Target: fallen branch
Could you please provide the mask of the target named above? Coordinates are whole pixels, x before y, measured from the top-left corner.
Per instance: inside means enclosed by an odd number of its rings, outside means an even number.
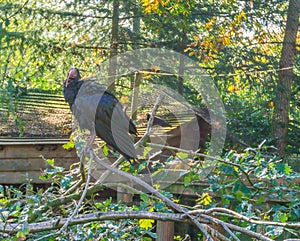
[[[127,219],[149,219],[167,221],[178,221],[183,222],[188,221],[184,214],[167,213],[151,212],[142,211],[122,212],[118,212],[112,211],[110,212],[94,212],[94,213],[78,215],[68,222],[68,226],[70,226],[98,221],[114,220]],[[47,221],[32,223],[28,224],[28,233],[35,233],[54,230],[62,228],[67,222],[69,218],[62,218],[59,216],[53,217],[51,221]],[[11,234],[15,234],[22,228],[23,224],[21,223],[8,223],[0,222],[0,232],[5,233]],[[201,222],[209,222],[205,220],[201,220]]]

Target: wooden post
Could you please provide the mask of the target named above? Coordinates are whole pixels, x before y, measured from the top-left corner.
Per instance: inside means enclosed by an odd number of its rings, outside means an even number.
[[[123,203],[128,204],[132,204],[133,200],[133,195],[132,193],[128,193],[126,190],[120,187],[118,187],[117,190],[117,202],[121,201]]]
[[[174,222],[170,221],[157,221],[157,226],[156,230],[157,236],[156,241],[173,241],[174,239]]]
[[[131,119],[136,119],[137,113],[136,111],[138,106],[138,101],[139,89],[141,77],[142,76],[139,72],[135,73],[133,96],[132,95],[131,110]]]

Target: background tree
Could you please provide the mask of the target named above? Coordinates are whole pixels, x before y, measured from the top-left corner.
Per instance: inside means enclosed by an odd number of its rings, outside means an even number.
[[[293,70],[294,62],[296,54],[296,42],[299,24],[300,1],[296,1],[290,0],[289,5],[286,25],[284,38],[283,45],[281,52],[281,56],[279,64],[280,69],[278,75],[278,79],[276,91],[276,98],[274,112],[273,125],[274,137],[276,141],[276,145],[278,149],[280,154],[283,155],[287,144],[287,138],[289,119],[289,114],[291,95],[291,90],[295,77]]]

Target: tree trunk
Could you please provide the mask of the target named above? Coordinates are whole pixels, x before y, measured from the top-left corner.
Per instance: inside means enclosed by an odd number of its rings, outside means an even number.
[[[141,74],[136,72],[133,78],[133,83],[132,87],[133,91],[131,105],[131,119],[135,120],[137,116],[138,101],[139,91],[140,84],[142,76]],[[140,17],[138,17],[139,13],[137,8],[134,8],[134,16],[135,16],[133,20],[133,32],[135,44],[133,45],[134,49],[138,49],[139,46],[138,46],[137,42],[140,36]]]
[[[179,70],[178,77],[178,93],[182,95],[183,93],[183,83],[184,77],[183,79],[185,65],[183,56],[182,56],[180,56]],[[180,42],[180,53],[183,55],[184,55],[184,50],[186,46],[186,34],[187,33],[183,32]]]
[[[281,58],[279,63],[280,69],[278,74],[277,91],[276,95],[274,112],[273,121],[273,132],[276,144],[280,155],[284,155],[285,148],[287,144],[287,135],[289,119],[289,110],[291,94],[291,87],[293,82],[294,76],[292,68],[295,57],[296,51],[296,39],[299,22],[300,2],[299,0],[290,0],[288,9],[288,13],[285,32],[284,40],[281,54]]]
[[[131,119],[136,120],[137,115],[138,101],[139,91],[140,83],[142,75],[139,73],[135,73],[134,78],[134,84],[131,106]]]
[[[113,7],[112,26],[111,36],[110,45],[110,53],[109,68],[108,75],[109,73],[108,80],[108,88],[110,91],[114,91],[115,89],[115,83],[117,66],[117,62],[115,61],[111,61],[111,57],[112,58],[117,54],[118,44],[118,34],[119,14],[119,0],[114,0],[113,3]]]

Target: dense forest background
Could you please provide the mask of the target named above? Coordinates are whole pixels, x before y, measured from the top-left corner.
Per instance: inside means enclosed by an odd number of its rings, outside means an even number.
[[[109,57],[128,50],[146,47],[171,49],[190,57],[210,74],[218,88],[226,108],[229,128],[246,142],[255,146],[267,139],[267,145],[277,145],[281,154],[286,150],[290,153],[299,153],[299,39],[297,11],[297,1],[292,1],[288,12],[288,1],[206,1],[124,1],[46,1],[42,4],[38,1],[2,1],[0,6],[1,16],[0,48],[1,52],[1,102],[13,102],[15,95],[23,88],[38,91],[47,91],[53,93],[61,93],[62,84],[69,67],[75,65],[83,69],[86,76],[97,72],[97,67]],[[142,84],[146,87],[149,82],[161,81],[171,85],[190,100],[193,105],[201,105],[201,98],[192,95],[188,85],[178,78],[155,76],[143,78]],[[124,78],[116,81],[116,92],[122,93],[132,86],[132,81]],[[288,27],[287,20],[289,15],[291,20]],[[11,107],[13,113],[13,103]]]
[[[259,240],[280,240],[299,237],[300,217],[299,180],[300,128],[300,45],[299,20],[300,0],[221,0],[189,1],[173,0],[107,0],[43,0],[0,0],[0,116],[13,120],[22,135],[23,122],[16,108],[21,96],[29,92],[40,92],[52,94],[62,94],[63,83],[71,65],[80,68],[83,77],[97,76],[103,62],[112,57],[130,50],[145,48],[173,50],[190,58],[209,74],[216,86],[226,109],[227,129],[247,146],[239,146],[234,142],[227,142],[221,157],[211,157],[216,163],[213,175],[206,176],[206,184],[190,206],[180,198],[154,185],[150,187],[136,177],[137,173],[125,165],[120,168],[103,166],[110,171],[118,173],[146,188],[148,192],[135,191],[134,195],[139,195],[139,203],[131,206],[113,202],[111,197],[100,203],[98,193],[107,183],[92,186],[76,185],[79,175],[71,171],[67,172],[56,166],[54,160],[45,160],[52,167],[43,171],[43,180],[51,180],[52,184],[44,191],[35,189],[28,178],[20,189],[0,187],[1,208],[0,237],[4,240],[53,240],[137,240],[152,240],[157,237],[155,220],[167,220],[192,223],[200,230],[196,240],[211,236],[214,229],[223,234],[225,229],[229,237],[217,240],[245,240],[243,234]],[[162,84],[175,90],[194,106],[203,107],[205,103],[189,81],[174,75],[166,75],[154,67],[140,75],[140,88],[150,89],[151,84]],[[110,65],[109,75],[115,82],[109,88],[123,102],[130,102],[132,89],[136,83],[136,74],[115,78],[115,69]],[[182,184],[186,189],[194,185],[203,167],[198,157],[183,178]],[[178,159],[186,160],[189,152],[177,154]],[[79,211],[76,221],[67,218],[75,215]],[[182,236],[178,236],[176,240],[190,240]],[[141,162],[139,170],[147,166]],[[135,174],[130,177],[124,170]],[[222,230],[215,227],[216,222]],[[186,69],[182,66],[182,74]],[[68,221],[70,225],[67,233]],[[204,225],[208,231],[203,230]]]

